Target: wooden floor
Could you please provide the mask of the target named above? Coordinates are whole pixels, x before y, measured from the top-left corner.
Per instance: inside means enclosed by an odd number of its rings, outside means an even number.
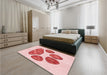
[[[42,68],[38,66],[30,61],[26,59],[22,56],[17,53],[17,51],[21,51],[20,50],[28,48],[34,46],[39,45],[39,42],[34,42],[36,43],[32,43],[21,45],[16,46],[8,48],[2,49],[0,49],[0,70],[1,75],[53,75]],[[82,43],[76,55],[75,56],[76,58],[72,67],[71,68],[71,69],[68,75],[107,75],[107,54],[104,54],[103,50],[97,45],[92,44]]]

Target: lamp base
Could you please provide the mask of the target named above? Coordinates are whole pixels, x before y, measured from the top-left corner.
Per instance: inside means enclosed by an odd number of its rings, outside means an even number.
[[[92,31],[90,28],[90,36]]]

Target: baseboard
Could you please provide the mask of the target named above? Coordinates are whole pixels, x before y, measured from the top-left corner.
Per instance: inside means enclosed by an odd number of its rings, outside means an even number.
[[[107,54],[104,49],[101,45],[100,43],[98,44],[104,54],[107,56]]]

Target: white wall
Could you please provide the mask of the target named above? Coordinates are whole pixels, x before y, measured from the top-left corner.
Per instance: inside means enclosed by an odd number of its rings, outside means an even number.
[[[80,24],[80,19],[81,13],[80,15],[81,10],[81,6],[76,6],[78,7],[74,7],[63,10],[60,12],[61,16],[60,17],[61,21],[60,19],[60,24],[62,27],[63,28],[78,28],[78,27]]]
[[[61,28],[85,28],[86,30],[86,26],[89,25],[95,25],[96,27],[96,29],[92,31],[94,32],[93,35],[95,34],[98,35],[98,2],[96,1],[89,3],[77,6],[65,9],[60,11],[60,22]],[[85,32],[88,33],[88,30]]]

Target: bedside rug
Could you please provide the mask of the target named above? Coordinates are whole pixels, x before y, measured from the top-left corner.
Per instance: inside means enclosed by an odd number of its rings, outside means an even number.
[[[36,46],[31,48],[30,48],[17,52],[19,53],[36,64],[43,68],[54,75],[67,75],[74,61],[75,57],[62,53],[51,49],[40,46]]]

